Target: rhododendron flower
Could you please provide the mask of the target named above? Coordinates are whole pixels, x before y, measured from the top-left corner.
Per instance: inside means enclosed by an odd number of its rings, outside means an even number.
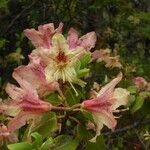
[[[100,61],[104,60],[108,57],[109,57],[111,53],[110,49],[106,49],[102,50],[95,50],[92,54],[92,60],[91,61],[95,60],[96,59],[100,60]]]
[[[63,97],[64,97],[59,87],[59,83],[56,81],[50,81],[50,82],[46,80],[45,73],[45,67],[41,62],[39,57],[33,58],[35,59],[30,58],[30,63],[26,66],[20,66],[14,70],[13,76],[17,81],[18,77],[17,79],[18,75],[20,79],[20,77],[24,80],[32,84],[32,85],[37,91],[39,96],[42,97],[48,93],[48,94],[57,90],[62,98]]]
[[[39,32],[33,29],[26,29],[24,32],[26,36],[30,39],[33,44],[37,49],[33,50],[33,51],[29,56],[29,58],[36,59],[38,56],[45,67],[45,71],[46,79],[48,82],[57,81],[61,79],[64,82],[69,82],[74,89],[72,83],[76,83],[82,86],[85,84],[83,81],[77,78],[77,69],[79,62],[79,61],[85,52],[88,51],[95,46],[96,39],[96,35],[95,32],[90,32],[80,38],[78,38],[78,34],[76,30],[72,28],[69,30],[67,40],[64,37],[61,33],[62,27],[64,25],[60,24],[59,26],[55,31],[52,23],[41,26],[38,27]]]
[[[63,23],[60,23],[58,28],[56,29],[54,29],[54,24],[52,23],[48,23],[50,24],[41,25],[38,27],[38,31],[37,31],[34,29],[28,29],[24,30],[25,37],[26,35],[30,41],[31,39],[32,44],[37,48],[47,48],[47,49],[51,47],[51,40],[52,36],[56,33],[61,33],[63,25]]]
[[[77,47],[82,47],[87,51],[91,50],[90,49],[95,47],[96,39],[96,33],[94,32],[90,32],[86,34],[79,38],[78,39],[79,35],[78,32],[73,28],[71,28],[68,33],[67,42],[68,44],[70,49],[73,49]]]
[[[116,67],[121,68],[122,66],[120,62],[119,61],[119,56],[111,56],[111,52],[110,49],[106,49],[104,50],[97,50],[92,53],[92,57],[91,61],[95,61],[93,60],[98,59],[98,61],[103,61],[107,64],[104,66],[112,68]]]
[[[136,77],[133,81],[135,85],[141,89],[145,88],[147,86],[148,82],[142,77]]]
[[[122,66],[120,62],[119,61],[119,56],[114,56],[116,57],[106,57],[104,60],[104,62],[107,64],[104,66],[113,68],[116,67],[121,68]]]
[[[13,143],[18,141],[18,139],[16,135],[17,134],[11,134],[9,129],[4,125],[0,125],[0,146],[4,144],[6,142],[7,143],[8,142]]]
[[[10,120],[8,124],[8,127],[11,132],[12,132],[26,124],[27,120],[31,119],[35,119],[40,117],[44,111],[45,112],[52,110],[51,109],[51,104],[47,102],[45,102],[39,99],[37,92],[32,86],[33,85],[29,83],[18,76],[17,79],[18,83],[20,84],[21,88],[9,83],[7,84],[6,91],[11,99],[12,99],[5,103],[0,105],[0,112],[10,116],[16,116]]]
[[[83,86],[85,83],[77,77],[77,68],[79,63],[79,59],[78,56],[82,53],[84,53],[84,49],[80,47],[75,48],[77,49],[71,50],[70,51],[69,46],[63,35],[61,34],[56,33],[53,37],[52,40],[52,46],[49,52],[44,53],[42,54],[41,52],[41,57],[47,61],[47,65],[45,69],[46,80],[50,82],[53,81],[55,81],[62,80],[64,84],[64,82],[69,82],[74,89],[72,83],[80,84],[78,85]]]
[[[60,33],[62,32],[63,24],[64,23],[60,23],[58,28],[54,29],[54,25],[53,23],[49,23],[47,24],[41,25],[38,27],[38,31],[37,31],[34,29],[28,29],[24,30],[24,33],[36,48],[44,48],[48,49],[51,48],[52,44],[52,38],[55,33]],[[68,33],[67,41],[70,48],[70,49],[75,48],[78,46],[82,47],[86,50],[89,50],[95,46],[96,40],[96,36],[95,32],[90,32],[83,36],[79,38],[78,39],[79,34],[78,33],[75,29],[71,28],[70,29]]]
[[[100,133],[101,129],[103,128],[103,124],[107,126],[109,128],[113,130],[114,130],[117,123],[113,115],[113,111],[117,109],[118,107],[122,105],[126,105],[128,101],[128,97],[129,93],[127,90],[120,88],[116,88],[115,90],[115,87],[119,82],[122,78],[122,74],[120,73],[117,78],[113,79],[111,82],[106,85],[97,93],[97,97],[90,100],[87,100],[82,103],[82,107],[87,110],[92,112],[94,121],[96,123],[97,127],[96,132],[96,136],[90,141],[94,142],[96,141],[96,137],[101,134]]]

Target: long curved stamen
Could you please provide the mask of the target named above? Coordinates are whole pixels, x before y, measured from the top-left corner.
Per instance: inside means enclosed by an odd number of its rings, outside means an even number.
[[[75,88],[71,82],[69,82],[74,91],[76,95],[77,97],[78,95],[78,93]]]

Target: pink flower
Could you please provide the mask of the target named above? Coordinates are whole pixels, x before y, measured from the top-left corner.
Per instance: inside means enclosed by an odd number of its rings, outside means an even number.
[[[112,68],[116,67],[121,68],[122,66],[120,62],[119,61],[119,56],[114,56],[116,57],[106,57],[104,60],[104,62],[107,64],[104,66]]]
[[[86,50],[89,51],[90,49],[95,47],[96,39],[96,33],[94,32],[90,32],[85,35],[84,35],[78,39],[78,33],[75,29],[71,28],[68,33],[68,37],[67,40],[69,45],[71,49],[74,48],[78,47],[76,46],[82,47]]]
[[[20,66],[14,70],[13,75],[13,77],[18,81],[16,82],[20,83],[20,78],[21,78],[26,81],[32,84],[32,85],[37,91],[39,96],[42,97],[45,95],[55,91],[59,91],[58,92],[62,98],[64,98],[63,94],[59,87],[59,83],[56,81],[52,81],[50,82],[46,80],[45,73],[45,67],[43,63],[41,61],[40,57],[33,57],[35,58],[30,57],[30,63],[26,66]]]
[[[49,23],[47,24],[41,25],[38,27],[38,31],[34,29],[28,29],[24,30],[24,33],[36,48],[43,48],[47,49],[51,48],[52,45],[51,40],[54,34],[57,33],[61,33],[62,31],[63,23],[60,23],[58,28],[56,29],[54,29],[54,25],[53,23]],[[70,29],[68,33],[68,37],[67,40],[69,45],[71,49],[74,48],[76,48],[78,46],[85,48],[85,50],[89,50],[95,46],[96,40],[96,36],[95,32],[90,32],[78,39],[78,33],[75,29],[71,28]]]
[[[142,77],[136,77],[133,81],[135,85],[139,87],[141,89],[145,88],[147,86],[148,82]]]
[[[117,56],[111,56],[111,52],[110,49],[107,49],[103,50],[97,50],[92,53],[92,57],[91,61],[93,61],[97,59],[101,61],[104,61],[106,63],[105,67],[113,68],[116,67],[121,68],[122,66],[119,60],[119,56],[115,55]]]
[[[97,95],[97,97],[90,100],[87,100],[82,103],[82,107],[87,110],[91,112],[92,112],[94,121],[97,125],[96,136],[90,141],[95,142],[97,136],[100,135],[100,132],[103,127],[103,124],[107,126],[109,128],[113,130],[114,130],[117,123],[113,115],[113,111],[117,109],[119,106],[128,104],[127,103],[127,100],[129,93],[127,90],[120,88],[116,88],[115,90],[115,86],[119,83],[122,78],[122,74],[120,73],[118,76],[109,83],[102,88]]]
[[[4,144],[6,142],[7,143],[8,142],[13,143],[18,141],[18,139],[16,135],[17,134],[11,134],[9,129],[4,125],[0,125],[0,146]]]
[[[39,97],[36,90],[31,86],[33,85],[29,83],[18,76],[17,79],[17,80],[21,87],[20,88],[12,84],[8,83],[6,88],[6,92],[7,92],[9,96],[12,100],[0,105],[0,112],[2,112],[4,114],[11,116],[16,116],[10,120],[8,124],[8,128],[12,133],[17,129],[18,129],[24,125],[26,124],[27,120],[31,119],[35,119],[40,117],[41,116],[43,112],[47,112],[51,110],[51,104],[47,102],[42,101]]]
[[[111,52],[110,49],[107,49],[103,50],[95,50],[92,54],[92,60],[90,61],[93,61],[97,59],[105,60],[108,56],[109,57]]]
[[[37,48],[50,48],[51,46],[51,40],[52,36],[56,33],[61,33],[63,25],[63,23],[60,23],[58,28],[54,30],[54,26],[53,23],[48,23],[50,24],[41,25],[38,27],[38,31],[37,31],[34,29],[28,29],[24,30],[25,37],[26,35],[30,41],[31,39],[32,44]]]

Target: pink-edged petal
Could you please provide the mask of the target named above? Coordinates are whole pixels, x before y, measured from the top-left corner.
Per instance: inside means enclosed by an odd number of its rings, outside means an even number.
[[[30,101],[32,101],[36,103],[38,103],[39,98],[36,90],[32,85],[32,83],[30,83],[25,80],[20,76],[17,74],[18,73],[14,71],[12,75],[14,79],[18,82],[22,89],[24,90],[26,99],[30,99]]]
[[[100,113],[96,113],[98,112],[91,113],[93,114],[93,118],[96,125],[96,133],[95,137],[94,137],[89,141],[93,142],[97,142],[96,141],[97,136],[99,136],[102,128],[103,128],[103,124],[107,126],[109,129],[114,130],[116,126],[117,122],[114,118],[114,117],[111,111],[109,113],[108,109],[107,111],[104,110]]]
[[[57,33],[61,33],[63,25],[63,23],[60,23],[58,28],[55,30],[54,31],[54,27],[53,23],[49,23],[47,24],[41,25],[38,27],[38,31],[37,31],[34,29],[28,29],[24,30],[24,33],[26,37],[30,40],[31,40],[32,44],[37,48],[43,48],[47,49],[51,48],[51,41],[53,34]]]
[[[20,128],[26,124],[29,119],[34,119],[34,118],[39,116],[39,114],[37,113],[25,112],[21,112],[20,114],[10,120],[8,124],[8,128],[10,132],[11,133],[12,133],[16,130]]]
[[[46,24],[38,26],[39,33],[40,32],[46,34],[49,36],[54,32],[54,24],[53,23],[50,23]]]
[[[103,87],[98,94],[98,97],[101,99],[108,99],[106,100],[110,99],[110,101],[113,97],[113,92],[116,85],[121,81],[122,77],[122,73],[119,73],[117,77],[117,78],[114,79]]]
[[[42,34],[41,37],[42,41],[43,39],[43,43],[42,47],[45,48],[50,48],[51,46],[51,39],[54,32],[54,27],[53,23],[48,23],[50,24],[40,25],[38,28],[39,32]]]
[[[15,73],[18,75],[24,80],[32,84],[33,87],[37,89],[38,87],[39,89],[40,84],[45,81],[45,76],[41,68],[40,70],[39,67],[29,66],[29,65],[27,66],[19,66],[19,67],[15,69]]]
[[[14,73],[15,75],[15,79],[17,75],[18,76],[22,79],[22,80],[27,81],[27,82],[32,84],[32,90],[33,88],[37,90],[39,97],[43,97],[45,94],[50,93],[57,90],[61,97],[64,97],[62,92],[59,87],[59,83],[55,81],[51,81],[51,82],[46,81],[45,76],[44,69],[42,65],[38,62],[38,59],[37,62],[33,62],[33,61],[29,64],[27,65],[29,66],[21,66],[15,69]],[[20,82],[20,79],[19,80]]]
[[[102,57],[103,55],[102,51],[98,50],[97,50],[92,53],[92,57],[91,61],[93,61],[97,59]]]
[[[89,100],[84,101],[83,104],[83,108],[90,111],[97,112],[101,112],[101,110],[109,107],[112,105],[115,99],[114,94],[114,90],[115,86],[119,83],[122,78],[122,73],[121,73],[116,77],[118,78],[113,79],[111,82],[107,84],[101,89],[96,98]]]
[[[29,39],[36,48],[41,47],[43,47],[43,41],[41,37],[40,38],[40,33],[34,29],[25,29],[24,31],[24,35]]]
[[[60,22],[58,28],[55,29],[55,32],[58,33],[62,33],[62,29],[64,25],[62,22]]]
[[[45,102],[41,100],[38,101],[38,103],[33,103],[33,101],[30,101],[30,98],[29,100],[27,99],[24,100],[18,105],[23,109],[21,110],[28,111],[35,113],[47,112],[51,110],[51,104],[47,102]]]
[[[8,94],[10,98],[14,99],[12,100],[20,101],[22,98],[24,94],[24,91],[20,88],[19,88],[16,86],[12,84],[8,83],[5,89],[7,94]]]
[[[101,109],[106,109],[106,108],[111,106],[111,104],[109,100],[108,101],[104,99],[101,99],[99,97],[89,100],[84,101],[82,105],[83,108],[89,111],[96,112],[100,112],[103,110]]]
[[[8,129],[5,125],[0,125],[0,136],[8,137],[10,134],[9,130]]]
[[[0,104],[0,113],[10,116],[15,116],[19,114],[21,110],[20,106],[16,104],[18,103],[16,102],[12,100],[13,101],[9,101],[2,104]]]
[[[119,106],[126,105],[127,105],[128,101],[128,97],[130,93],[128,93],[130,92],[125,89],[121,88],[116,88],[114,92],[114,99],[115,99],[111,107],[112,107],[112,110],[116,110]]]
[[[18,138],[16,133],[12,134],[10,132],[7,126],[3,125],[0,125],[0,136],[1,142],[0,140],[0,145],[3,144],[4,141],[2,140],[5,140],[10,143],[14,143],[18,141]]]
[[[101,133],[102,127],[103,129],[103,124],[101,120],[101,116],[100,118],[98,113],[94,113],[92,114],[93,118],[93,119],[96,125],[96,134],[91,140],[90,138],[90,142],[95,143],[97,138]]]
[[[140,88],[144,88],[148,83],[143,77],[136,77],[133,81],[134,84]]]
[[[121,68],[122,66],[122,65],[119,61],[119,56],[114,56],[116,57],[106,57],[103,59],[106,64],[105,67],[109,67],[114,68],[114,67]]]
[[[70,29],[68,33],[67,41],[69,45],[70,49],[73,49],[77,47],[78,37],[78,33],[74,28],[70,28]]]
[[[95,47],[96,39],[96,33],[94,32],[90,32],[88,33],[80,38],[79,37],[78,44],[79,46],[83,47],[87,50],[91,50],[90,49]]]

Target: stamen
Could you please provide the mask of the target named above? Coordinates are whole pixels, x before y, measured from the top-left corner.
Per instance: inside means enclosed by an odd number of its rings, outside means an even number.
[[[71,82],[69,82],[74,91],[76,95],[77,97],[78,95],[78,93],[75,88]]]

